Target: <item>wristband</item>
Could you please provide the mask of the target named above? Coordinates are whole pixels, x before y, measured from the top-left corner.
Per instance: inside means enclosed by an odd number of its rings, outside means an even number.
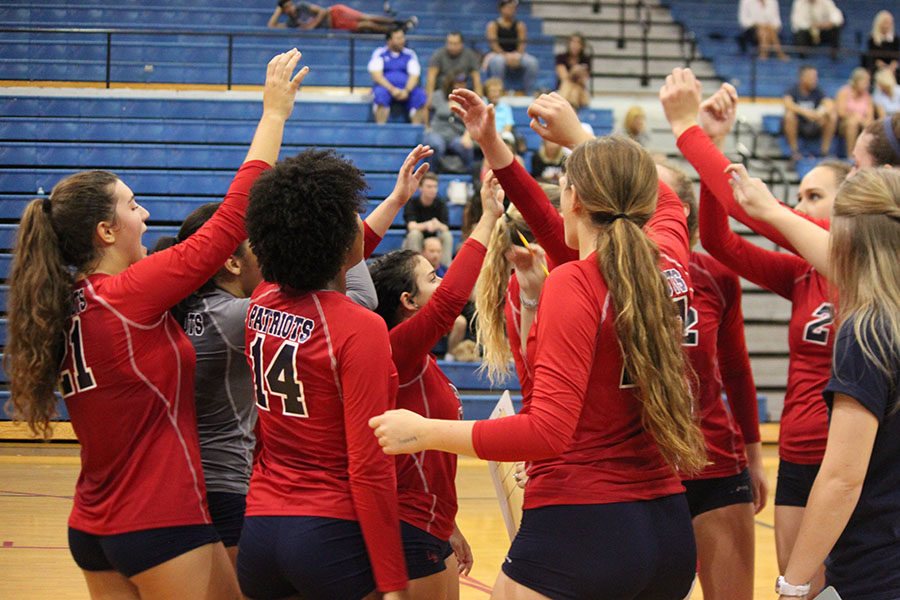
[[[539,302],[539,298],[535,298],[533,299],[525,297],[524,295],[520,293],[520,302],[523,307],[532,310],[537,310]]]
[[[805,597],[809,594],[810,588],[810,584],[808,583],[801,585],[793,585],[787,582],[783,576],[779,576],[776,581],[775,589],[776,593],[782,596],[797,597]]]

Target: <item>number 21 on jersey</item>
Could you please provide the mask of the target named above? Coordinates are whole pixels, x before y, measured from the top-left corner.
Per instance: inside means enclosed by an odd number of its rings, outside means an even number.
[[[296,363],[297,343],[286,340],[282,342],[269,364],[265,366],[263,356],[263,347],[266,337],[262,334],[257,334],[251,345],[251,364],[257,407],[270,412],[272,396],[281,397],[283,415],[302,418],[308,417],[302,382],[298,377]]]

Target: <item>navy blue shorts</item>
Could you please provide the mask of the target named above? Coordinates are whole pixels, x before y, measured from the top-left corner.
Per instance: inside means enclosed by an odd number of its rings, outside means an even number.
[[[821,465],[817,464],[806,465],[791,462],[781,459],[779,463],[774,504],[778,506],[790,506],[805,507],[813,484]]]
[[[605,504],[548,506],[524,511],[521,525],[502,567],[504,573],[518,583],[556,600],[594,600],[598,598],[627,598],[633,600],[682,600],[691,588],[696,568],[696,546],[687,501],[682,493],[653,500]]]
[[[446,569],[445,561],[452,553],[452,549],[448,541],[444,541],[420,529],[401,520],[401,535],[409,579],[417,579],[441,572]]]
[[[85,571],[116,571],[129,578],[192,550],[211,543],[220,542],[214,526],[206,524],[149,529],[113,535],[94,535],[69,527],[68,534],[70,551],[77,565]]]
[[[375,589],[374,577],[359,523],[355,521],[321,517],[297,516],[250,516],[245,518],[238,549],[237,572],[241,590],[250,600],[275,600],[290,596],[298,595],[306,600],[362,599]]]
[[[240,538],[246,506],[246,498],[244,494],[224,492],[213,492],[207,491],[207,499],[211,517],[215,528],[225,547],[236,547]]]
[[[427,103],[427,95],[422,87],[417,86],[410,90],[408,98],[402,101],[394,100],[387,88],[377,84],[374,84],[372,90],[375,104],[381,106],[389,106],[395,102],[402,105],[407,112],[420,109]]]
[[[720,508],[733,505],[753,502],[752,482],[750,477],[749,470],[745,468],[741,473],[733,476],[683,481],[690,512],[692,519],[700,514]]]

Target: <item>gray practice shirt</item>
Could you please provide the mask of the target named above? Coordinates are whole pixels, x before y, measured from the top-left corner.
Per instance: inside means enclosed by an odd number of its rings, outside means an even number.
[[[464,72],[470,86],[472,85],[471,76],[472,71],[480,71],[480,62],[476,53],[469,48],[464,48],[459,55],[453,57],[447,52],[446,48],[440,48],[433,53],[429,60],[428,67],[437,67],[438,71],[435,82],[436,89],[440,90],[443,86],[445,76],[449,73],[455,70]]]
[[[253,393],[250,369],[244,353],[245,341],[245,323],[250,298],[240,299],[218,288],[210,292],[191,296],[186,303],[187,310],[183,326],[196,352],[195,399],[202,465],[208,491],[246,494],[252,469],[252,456],[255,444],[253,431],[257,416]]]

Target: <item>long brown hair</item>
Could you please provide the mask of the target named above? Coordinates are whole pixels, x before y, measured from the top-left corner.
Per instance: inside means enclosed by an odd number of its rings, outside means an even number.
[[[580,201],[597,227],[596,252],[598,266],[606,282],[616,312],[615,329],[625,368],[635,382],[636,394],[642,405],[642,425],[651,433],[664,457],[672,466],[689,473],[705,466],[705,444],[698,426],[692,416],[692,393],[688,384],[688,370],[682,349],[682,325],[668,291],[668,286],[659,268],[659,251],[656,245],[641,229],[655,212],[658,189],[657,171],[650,155],[636,143],[622,136],[610,136],[593,140],[578,147],[568,158],[566,166],[569,184],[574,187]]]
[[[106,220],[114,223],[115,211],[113,187],[118,177],[105,171],[86,171],[65,178],[56,185],[48,198],[33,200],[27,205],[19,225],[9,280],[8,330],[9,336],[4,355],[4,367],[10,379],[10,398],[7,408],[16,420],[26,421],[34,433],[49,439],[52,432],[50,420],[55,414],[57,402],[54,392],[57,385],[60,363],[64,354],[65,327],[72,305],[73,270],[85,272],[99,257],[93,238],[97,223]]]
[[[900,263],[897,259],[900,254],[900,172],[890,168],[871,168],[859,171],[842,185],[835,200],[830,241],[830,258],[831,270],[838,293],[841,322],[852,319],[854,333],[866,357],[876,365],[897,385],[897,376],[893,367],[900,356]]]

